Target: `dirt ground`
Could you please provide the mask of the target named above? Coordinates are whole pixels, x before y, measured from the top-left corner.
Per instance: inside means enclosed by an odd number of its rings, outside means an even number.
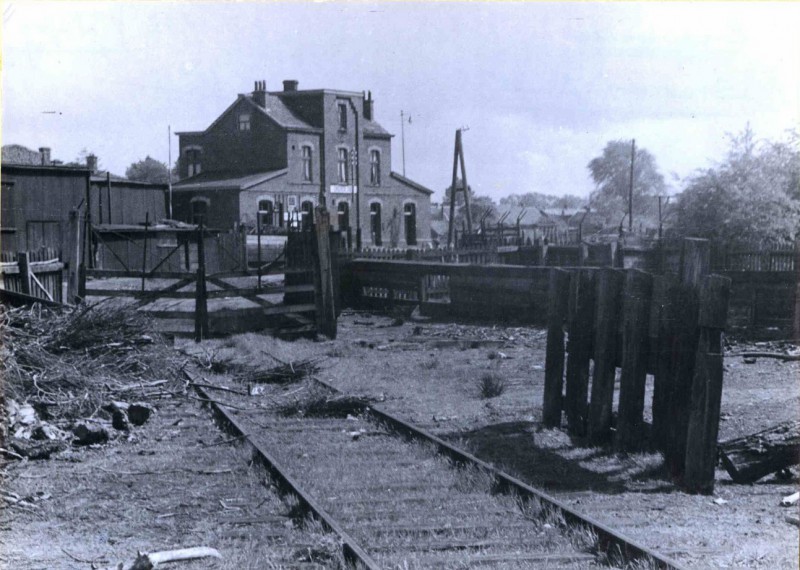
[[[539,429],[543,383],[545,335],[542,329],[410,321],[394,327],[392,317],[350,312],[341,318],[336,341],[299,340],[291,343],[252,333],[203,343],[180,341],[175,345],[206,363],[225,361],[254,365],[319,357],[320,378],[347,392],[374,397],[386,409],[427,428],[633,538],[693,568],[798,568],[798,529],[783,520],[790,510],[778,506],[782,497],[798,490],[797,476],[787,482],[770,477],[752,485],[734,485],[724,470],[718,470],[714,497],[681,494],[661,472],[661,457],[655,454],[619,455],[571,441],[563,431]],[[4,494],[26,500],[4,504],[0,529],[0,566],[11,568],[86,568],[109,565],[132,558],[136,552],[202,545],[216,547],[223,555],[222,562],[181,564],[180,568],[279,568],[288,560],[303,563],[323,558],[330,549],[329,538],[315,530],[295,529],[290,506],[265,487],[263,475],[248,466],[248,457],[213,426],[209,413],[181,392],[154,402],[158,411],[151,422],[108,444],[70,449],[44,461],[7,462],[3,467]],[[800,364],[764,359],[746,365],[741,358],[727,358],[720,439],[742,436],[797,416],[799,397]],[[481,376],[493,372],[506,386],[502,394],[488,399],[481,396]],[[280,538],[265,540],[264,533]]]

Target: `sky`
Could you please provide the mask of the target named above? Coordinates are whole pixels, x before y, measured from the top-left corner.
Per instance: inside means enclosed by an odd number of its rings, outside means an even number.
[[[101,167],[123,175],[128,165],[149,155],[167,163],[169,126],[174,131],[203,130],[241,93],[252,91],[254,80],[266,80],[268,90],[280,90],[284,79],[298,79],[300,89],[324,88],[373,92],[376,119],[395,136],[393,140],[393,171],[402,172],[400,111],[405,112],[405,175],[436,191],[437,200],[451,181],[455,129],[466,127],[463,140],[468,181],[477,193],[497,199],[512,193],[536,192],[587,196],[594,188],[586,166],[611,140],[636,138],[637,147],[652,152],[673,193],[695,172],[725,158],[726,133],[740,132],[749,123],[759,137],[777,139],[800,122],[800,2],[648,2],[309,2],[4,2],[2,38],[2,143],[51,148],[53,157],[70,162],[87,150],[98,155]],[[176,159],[177,137],[173,136],[172,157]]]

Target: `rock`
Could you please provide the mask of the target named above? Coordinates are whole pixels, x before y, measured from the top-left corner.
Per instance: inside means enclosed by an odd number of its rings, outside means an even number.
[[[81,445],[89,445],[108,442],[109,434],[107,430],[101,426],[91,425],[84,423],[76,425],[73,429],[73,433],[77,439],[75,443]]]
[[[12,438],[10,442],[10,446],[16,453],[31,460],[48,459],[54,453],[62,451],[67,446],[63,440],[53,440],[37,441]]]
[[[119,431],[128,431],[130,428],[128,421],[126,413],[121,410],[114,410],[112,413],[112,427]]]
[[[31,434],[31,438],[38,441],[62,440],[66,438],[66,434],[61,430],[50,424],[44,422],[35,427]]]
[[[154,411],[153,407],[144,403],[134,403],[129,405],[127,412],[128,421],[135,426],[140,426],[147,422]]]

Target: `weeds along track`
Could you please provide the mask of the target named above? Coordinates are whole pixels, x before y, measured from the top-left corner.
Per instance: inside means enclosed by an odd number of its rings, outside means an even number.
[[[298,497],[299,505],[340,537],[344,557],[352,566],[378,569],[467,568],[583,568],[590,567],[679,568],[676,564],[655,555],[547,497],[444,442],[392,416],[353,398],[336,395],[331,387],[319,381],[307,381],[299,385],[260,385],[258,397],[195,386],[202,399],[209,400],[224,425],[250,442],[277,484]]]

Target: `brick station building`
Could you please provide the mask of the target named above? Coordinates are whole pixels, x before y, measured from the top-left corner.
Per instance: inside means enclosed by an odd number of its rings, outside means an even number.
[[[330,212],[333,228],[352,232],[354,244],[359,212],[362,241],[365,246],[418,247],[430,244],[430,189],[391,171],[391,134],[375,121],[372,94],[327,89],[299,90],[297,81],[285,80],[282,91],[267,91],[265,81],[256,81],[253,93],[242,94],[204,131],[178,132],[180,150],[178,167],[181,180],[173,186],[174,217],[193,224],[202,221],[210,227],[229,228],[238,223],[253,227],[259,222],[268,231],[307,219],[322,196]]]

